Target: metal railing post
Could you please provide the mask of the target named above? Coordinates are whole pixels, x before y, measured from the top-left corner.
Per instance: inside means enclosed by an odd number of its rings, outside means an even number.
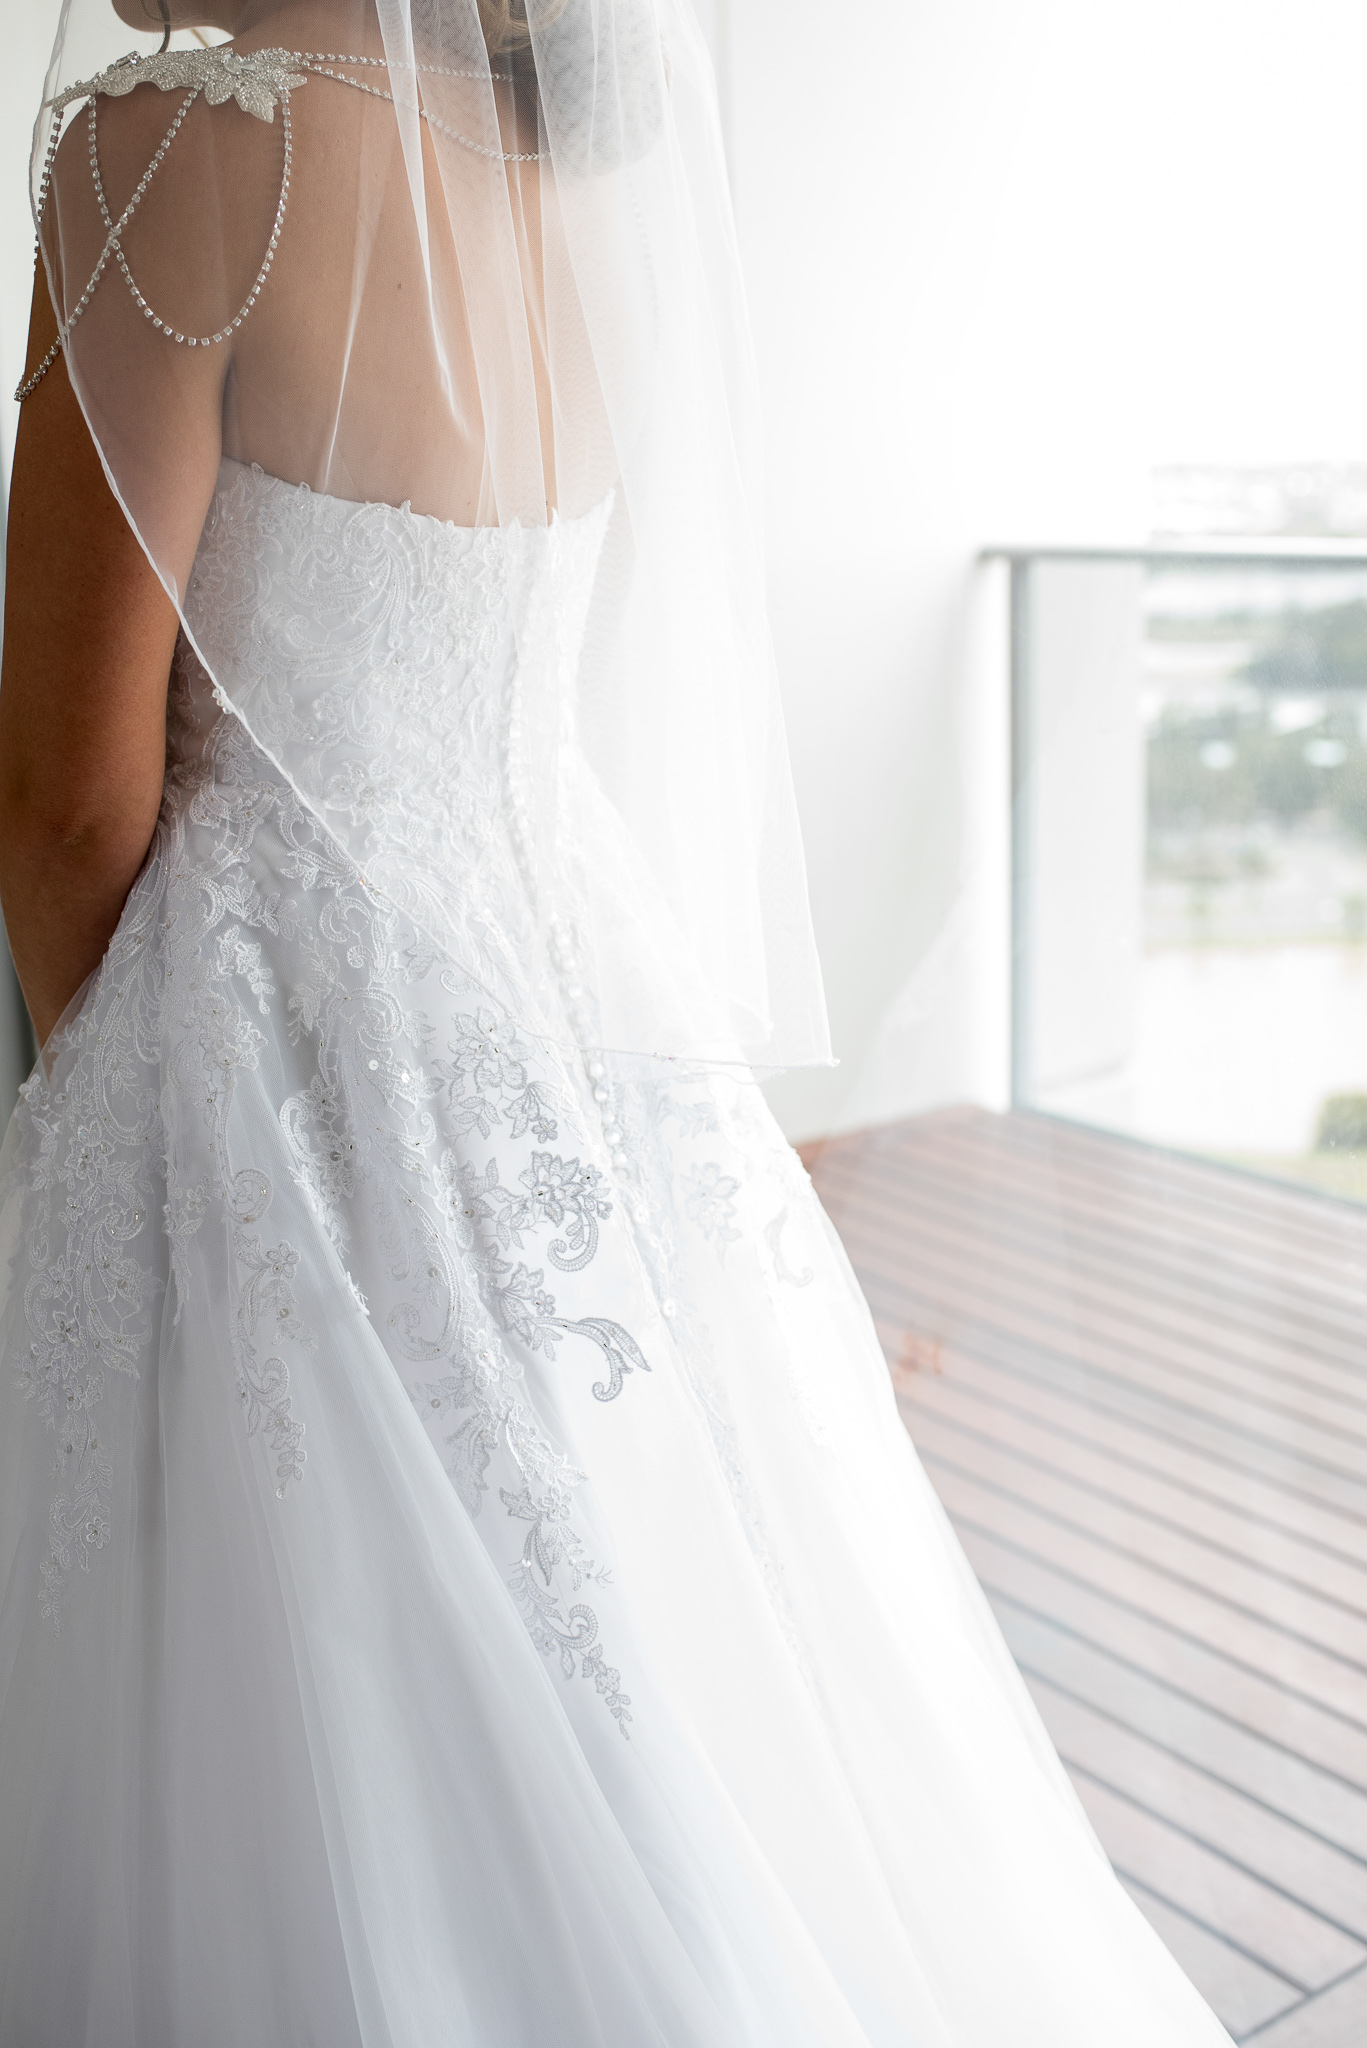
[[[1012,1108],[1028,1107],[1032,1093],[1031,887],[1033,764],[1032,682],[1034,565],[1027,557],[1015,556],[1010,560],[1010,635],[1009,688],[1011,809],[1010,870],[1011,965],[1010,970],[1010,1084]]]

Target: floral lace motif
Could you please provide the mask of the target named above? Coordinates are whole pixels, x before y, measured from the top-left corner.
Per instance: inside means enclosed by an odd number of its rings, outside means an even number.
[[[200,618],[223,643],[241,630],[235,674],[260,661],[255,709],[284,756],[321,794],[315,809],[216,705],[199,662],[181,645],[170,708],[166,793],[157,844],[90,995],[59,1052],[51,1084],[36,1076],[26,1091],[31,1343],[23,1384],[59,1438],[46,1592],[54,1620],[69,1571],[109,1541],[115,1475],[96,1426],[110,1366],[136,1376],[157,1353],[151,1306],[169,1280],[178,1316],[227,1247],[232,1369],[248,1432],[260,1438],[279,1494],[305,1476],[305,1424],[289,1361],[320,1350],[298,1307],[303,1239],[271,1222],[291,1181],[342,1267],[349,1307],[378,1333],[472,1517],[495,1492],[508,1538],[487,1534],[535,1644],[565,1672],[587,1678],[624,1734],[631,1706],[584,1591],[613,1584],[575,1510],[586,1476],[541,1419],[532,1376],[590,1355],[601,1369],[576,1383],[607,1404],[650,1365],[632,1332],[581,1297],[618,1211],[583,1108],[584,1080],[535,1045],[463,963],[442,955],[393,894],[378,889],[352,856],[351,828],[380,864],[397,843],[445,894],[460,871],[465,892],[452,914],[476,925],[531,923],[503,795],[508,707],[497,561],[477,549],[468,585],[434,592],[412,557],[414,522],[383,507],[378,523],[240,472],[236,489],[271,499],[280,522],[269,551],[260,519],[213,523],[195,585]],[[378,606],[363,631],[343,602],[321,614],[344,621],[329,657],[286,668],[282,646],[318,596],[316,581],[357,549]],[[279,1158],[240,1163],[243,1094],[273,1104]],[[441,819],[395,793],[426,781],[452,809]],[[303,514],[315,533],[307,573],[291,557]]]
[[[382,504],[352,505],[226,462],[187,593],[187,614],[224,695],[373,886],[527,1030],[564,1024],[546,1000],[558,987],[528,888],[530,776],[525,691],[529,664],[552,701],[541,706],[544,717],[560,718],[572,692],[585,611],[609,508],[540,530],[459,527]],[[452,1050],[453,1064],[479,1076],[496,1070],[484,1056],[477,1041]]]
[[[60,1626],[66,1582],[74,1565],[84,1570],[108,1539],[113,1468],[101,1438],[101,1411],[109,1370],[136,1378],[151,1334],[151,1305],[161,1286],[148,1236],[153,1199],[156,1108],[145,1092],[130,1086],[122,1017],[116,1010],[104,1033],[85,1035],[78,1024],[68,1033],[80,1052],[67,1085],[51,1091],[37,1074],[22,1088],[20,1110],[30,1162],[26,1251],[30,1272],[24,1304],[32,1341],[17,1378],[56,1438],[55,1484],[48,1520],[49,1553],[42,1563],[44,1617]]]

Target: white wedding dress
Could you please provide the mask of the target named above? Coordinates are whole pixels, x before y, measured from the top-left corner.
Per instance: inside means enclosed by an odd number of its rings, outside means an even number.
[[[555,639],[567,710],[606,510],[536,531],[458,528],[390,506],[348,504],[225,462],[185,608],[222,697],[181,641],[162,824],[105,960],[25,1090],[4,1150],[4,1379],[0,1495],[0,2039],[7,2048],[1005,2048],[1185,2048],[1226,2038],[1109,1874],[898,1421],[872,1324],[798,1163],[742,1070],[578,1053],[572,935],[539,936],[522,879],[528,819],[509,600],[515,584]],[[623,876],[623,945],[649,945]]]

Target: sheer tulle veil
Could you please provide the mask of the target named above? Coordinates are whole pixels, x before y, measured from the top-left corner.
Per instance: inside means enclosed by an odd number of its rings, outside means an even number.
[[[100,0],[65,0],[34,147],[34,201],[61,352],[115,491],[182,618],[167,691],[167,762],[157,834],[99,968],[20,1096],[0,1175],[0,2043],[39,2048],[1198,2048],[1228,2043],[1111,1874],[904,1431],[870,1314],[754,1072],[827,1053],[765,613],[756,508],[754,380],[709,65],[687,0],[204,0],[198,40],[188,11],[163,53]]]
[[[708,55],[687,0],[287,0],[218,8],[219,30],[176,31],[151,91],[131,92],[119,60],[158,50],[157,23],[135,35],[104,0],[63,0],[33,151],[34,212],[68,370],[115,490],[169,591],[182,603],[202,508],[184,474],[220,391],[224,454],[334,498],[400,504],[463,525],[504,527],[515,551],[597,509],[607,529],[572,692],[565,690],[565,630],[531,575],[515,615],[521,706],[510,736],[523,852],[541,933],[582,1042],[634,1053],[736,1062],[761,1071],[828,1058],[824,1010],[762,591],[755,382]],[[223,696],[251,727],[245,696],[200,648]],[[535,1025],[536,988],[498,988]],[[299,791],[322,814],[324,792]]]

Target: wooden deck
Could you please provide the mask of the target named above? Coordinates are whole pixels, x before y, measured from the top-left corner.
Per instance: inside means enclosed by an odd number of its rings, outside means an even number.
[[[1367,2048],[1367,1212],[1042,1117],[955,1110],[806,1148],[804,1155],[871,1302],[908,1426],[1104,1844],[1128,1889],[1239,2041],[1265,2048]]]

